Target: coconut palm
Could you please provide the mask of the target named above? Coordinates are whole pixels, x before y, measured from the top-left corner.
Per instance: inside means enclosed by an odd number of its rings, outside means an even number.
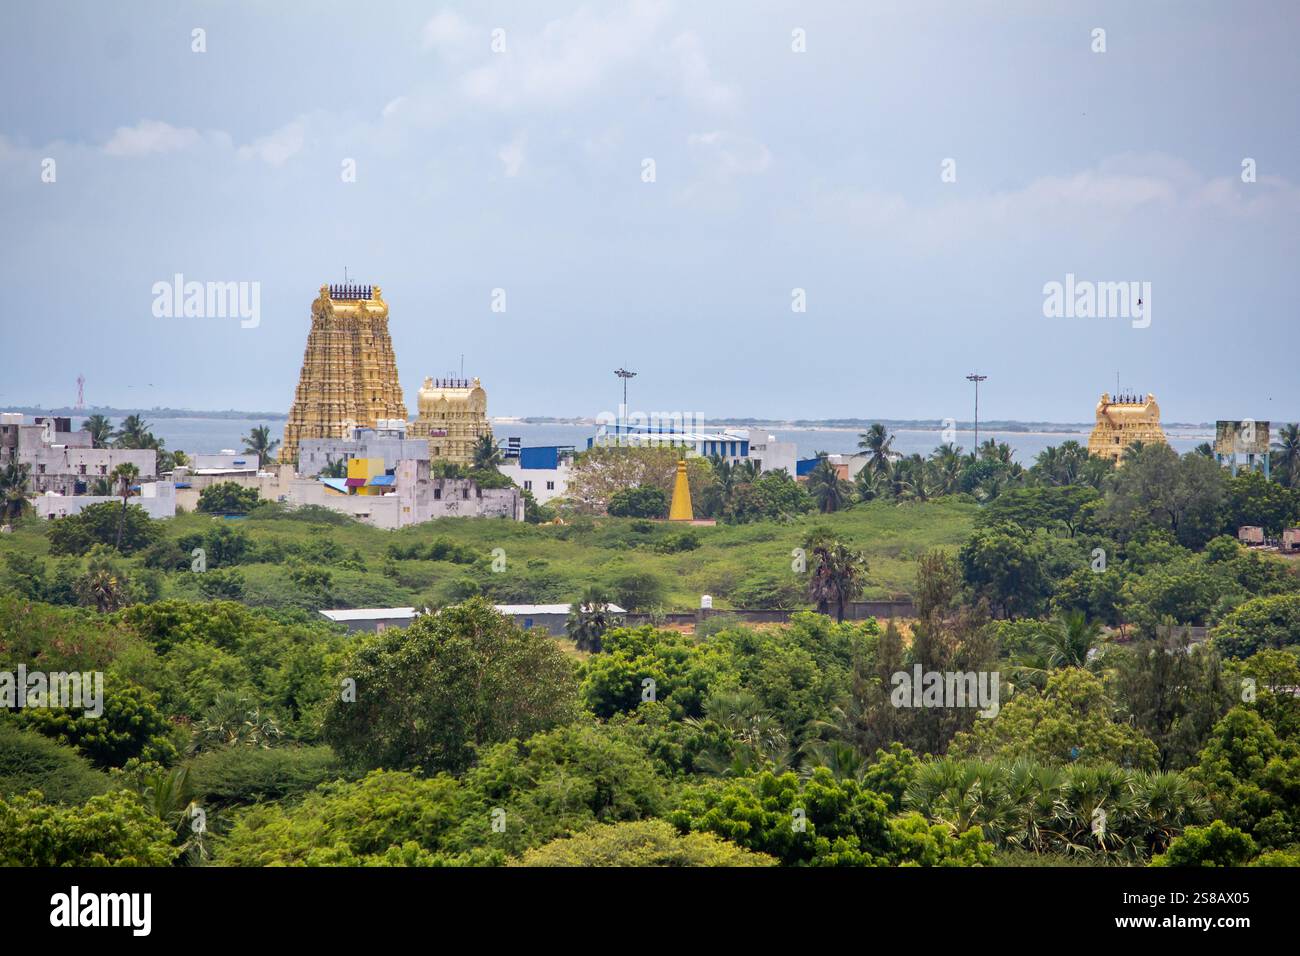
[[[864,502],[888,496],[890,492],[890,481],[888,471],[883,472],[877,471],[868,465],[863,467],[858,473],[854,482],[854,490],[857,500]]]
[[[826,458],[822,458],[807,476],[806,489],[822,513],[831,513],[842,509],[850,504],[852,497],[852,487],[850,483],[840,478],[837,469]]]
[[[481,435],[477,438],[473,450],[473,469],[493,470],[497,469],[502,461],[501,449],[490,432]]]
[[[1270,453],[1274,460],[1270,461],[1271,470],[1278,475],[1280,480],[1293,487],[1300,478],[1300,425],[1292,423],[1281,426],[1278,436],[1278,450]]]
[[[1058,618],[1056,626],[1046,631],[1046,636],[1041,643],[1049,669],[1064,667],[1086,667],[1094,660],[1096,652],[1100,650],[1102,631],[1101,622],[1094,620],[1090,621],[1082,610],[1072,610],[1065,613]]]
[[[132,484],[139,478],[139,469],[132,463],[121,463],[113,470],[111,477],[117,488],[122,500],[122,507],[119,519],[115,543],[115,548],[121,551],[121,541],[124,529],[129,497]]]
[[[132,449],[157,448],[159,444],[152,434],[148,423],[140,416],[136,414],[125,416],[120,427],[111,436],[115,447]]]
[[[96,413],[87,417],[82,424],[82,430],[89,432],[92,438],[93,447],[99,449],[106,448],[112,437],[113,429],[110,420],[104,415]]]
[[[248,436],[243,437],[244,453],[258,455],[259,461],[263,464],[275,463],[274,451],[280,444],[280,440],[271,438],[269,427],[264,425],[252,427]]]
[[[933,468],[933,475],[940,495],[954,494],[959,488],[962,465],[961,448],[953,443],[944,443],[934,449],[930,457]]]
[[[21,516],[30,506],[27,496],[29,480],[30,466],[10,461],[0,473],[0,517],[6,523]]]
[[[894,436],[889,435],[884,425],[880,423],[873,423],[867,432],[859,435],[858,447],[869,455],[868,466],[878,472],[883,472],[887,468],[891,458]]]

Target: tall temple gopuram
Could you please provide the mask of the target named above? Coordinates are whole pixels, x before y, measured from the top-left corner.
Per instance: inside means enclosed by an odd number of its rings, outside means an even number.
[[[425,378],[418,394],[418,418],[409,426],[408,437],[428,439],[431,460],[466,465],[472,464],[475,444],[481,436],[493,433],[486,414],[487,397],[478,377],[471,380],[453,378]]]
[[[1160,423],[1160,410],[1153,394],[1147,394],[1144,400],[1138,395],[1118,395],[1113,398],[1107,393],[1103,393],[1096,407],[1096,423],[1089,437],[1088,450],[1090,454],[1113,460],[1117,465],[1121,462],[1124,450],[1135,442],[1149,443],[1168,443]]]
[[[376,427],[378,420],[395,419],[406,421],[407,414],[388,327],[388,309],[378,286],[348,284],[321,286],[319,297],[312,303],[312,322],[295,397],[284,432],[280,461],[296,464],[299,442],[307,438],[346,438],[352,427]]]

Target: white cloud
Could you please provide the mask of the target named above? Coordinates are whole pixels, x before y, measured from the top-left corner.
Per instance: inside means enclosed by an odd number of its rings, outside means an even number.
[[[300,119],[295,120],[266,136],[255,140],[250,144],[239,148],[238,155],[240,159],[259,159],[273,166],[281,166],[304,147],[306,136],[306,123]]]
[[[525,161],[524,145],[526,138],[521,132],[513,141],[502,148],[497,155],[503,166],[504,175],[508,178],[512,178],[518,175]]]
[[[1092,168],[1071,174],[1039,177],[1019,188],[970,196],[953,195],[954,186],[937,184],[939,201],[932,204],[914,204],[900,194],[877,190],[834,190],[816,195],[819,216],[873,233],[884,231],[919,244],[956,241],[986,241],[996,235],[1058,235],[1063,231],[1074,233],[1103,231],[1111,235],[1135,223],[1135,217],[1160,217],[1161,221],[1189,223],[1208,216],[1261,216],[1300,213],[1300,188],[1281,178],[1262,176],[1258,184],[1243,184],[1236,177],[1207,178],[1173,156],[1123,156],[1111,157]]]
[[[689,99],[711,109],[727,109],[735,105],[739,97],[737,90],[714,79],[711,67],[701,48],[699,37],[691,30],[678,35],[672,42],[670,48],[676,57],[682,92]]]
[[[425,50],[434,50],[450,58],[461,58],[468,54],[473,40],[474,30],[466,20],[454,11],[444,9],[431,18],[423,28],[422,45]],[[484,39],[484,49],[486,49],[486,39]]]
[[[688,145],[701,157],[713,179],[729,181],[739,176],[760,174],[771,166],[771,151],[763,144],[729,132],[720,130],[705,133],[693,134],[688,137]]]
[[[667,14],[664,5],[650,0],[637,0],[618,13],[598,15],[584,8],[569,16],[552,20],[536,35],[507,32],[507,53],[489,54],[487,62],[461,77],[461,92],[474,104],[497,109],[566,105],[603,88],[613,74],[630,63],[647,58]]]
[[[104,145],[103,150],[108,155],[124,157],[142,156],[157,153],[163,153],[190,148],[201,140],[201,134],[195,129],[174,127],[164,121],[142,120],[133,127],[118,127],[112,136]]]

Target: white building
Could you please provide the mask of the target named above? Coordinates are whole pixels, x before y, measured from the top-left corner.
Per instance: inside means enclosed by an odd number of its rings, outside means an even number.
[[[712,431],[696,430],[676,430],[626,427],[616,424],[587,441],[589,446],[676,447],[704,457],[720,457],[733,464],[755,461],[763,472],[785,469],[792,478],[796,475],[797,447],[793,442],[780,442],[774,434],[743,428],[724,428]]]
[[[346,514],[373,526],[391,530],[444,517],[481,517],[524,521],[524,500],[519,488],[483,489],[470,479],[430,478],[430,461],[404,460],[399,462],[391,475],[376,476],[370,483],[377,486],[381,482],[393,490],[380,494],[349,494],[348,479],[291,478],[284,486],[286,491],[279,499],[292,506],[316,505]]]
[[[108,478],[119,464],[132,464],[138,469],[140,479],[153,479],[157,472],[157,451],[149,449],[94,448],[90,432],[71,431],[71,418],[49,416],[38,418],[35,424],[24,424],[21,413],[4,413],[0,418],[0,468],[12,462],[28,466],[31,490],[37,494],[52,491],[66,496],[85,495],[96,478]]]
[[[300,441],[297,470],[302,476],[314,476],[330,465],[356,458],[384,458],[386,469],[394,469],[400,460],[430,460],[429,442],[427,438],[407,438],[406,422],[399,419],[379,420],[376,428],[355,427],[348,438],[305,438]]]
[[[573,449],[565,446],[543,446],[518,449],[518,453],[508,456],[498,468],[501,473],[512,480],[521,488],[530,492],[539,504],[545,504],[554,499],[564,497],[566,493],[573,462]]]
[[[95,504],[110,503],[121,506],[121,498],[112,496],[64,495],[53,492],[47,492],[34,498],[35,512],[39,517],[51,520],[78,514],[85,508]],[[175,516],[177,503],[174,483],[159,481],[144,483],[138,486],[139,493],[126,499],[128,506],[139,506],[151,519],[167,519]]]

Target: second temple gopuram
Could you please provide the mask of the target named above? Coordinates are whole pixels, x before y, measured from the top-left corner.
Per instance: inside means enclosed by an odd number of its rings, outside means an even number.
[[[346,438],[353,427],[376,427],[378,420],[406,420],[407,414],[388,327],[388,308],[377,285],[324,285],[312,306],[312,321],[296,393],[284,431],[280,460],[293,465],[297,460],[299,442],[305,438]]]
[[[428,439],[431,460],[469,466],[473,462],[475,445],[482,436],[493,434],[487,415],[487,397],[479,379],[447,378],[425,378],[418,394],[418,417],[410,426],[409,437]]]
[[[1160,410],[1153,394],[1147,394],[1144,399],[1136,395],[1111,395],[1103,393],[1096,407],[1096,422],[1088,441],[1088,452],[1092,455],[1109,459],[1119,464],[1126,448],[1136,442],[1147,444],[1167,442],[1160,421]]]

